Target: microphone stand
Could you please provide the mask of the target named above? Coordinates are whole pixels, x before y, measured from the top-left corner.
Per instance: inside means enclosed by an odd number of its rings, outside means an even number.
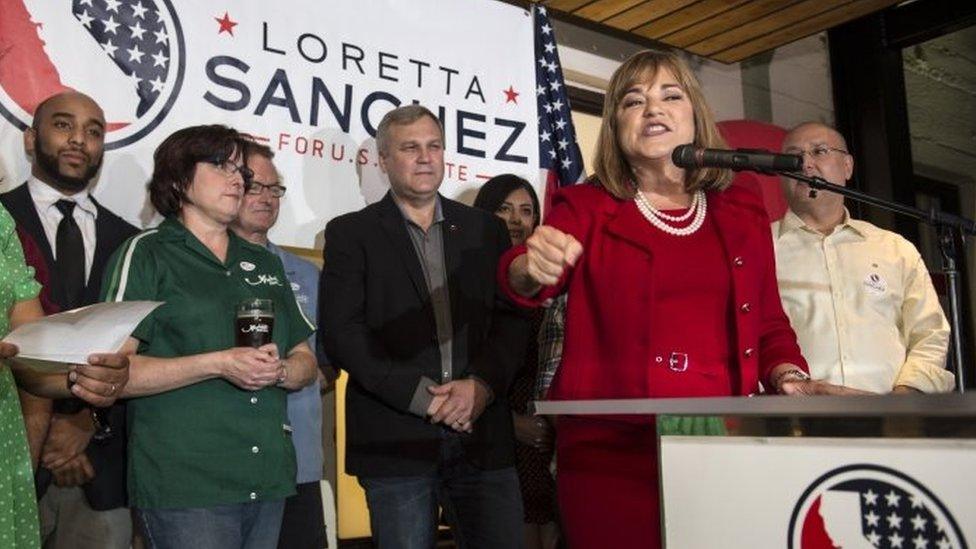
[[[951,328],[950,353],[953,361],[959,394],[965,392],[965,372],[960,328],[962,324],[961,320],[959,274],[956,266],[957,252],[956,242],[964,243],[966,235],[976,235],[976,221],[940,211],[935,208],[927,211],[869,195],[860,191],[831,183],[821,178],[794,172],[781,172],[784,176],[806,183],[811,189],[811,193],[822,190],[838,193],[859,202],[865,203],[922,221],[934,227],[938,232],[943,271],[946,278],[949,309],[949,319]]]

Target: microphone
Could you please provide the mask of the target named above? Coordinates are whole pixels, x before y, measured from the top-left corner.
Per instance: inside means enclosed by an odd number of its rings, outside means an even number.
[[[730,150],[698,148],[690,144],[685,144],[675,148],[672,154],[672,160],[675,165],[686,169],[713,168],[727,168],[736,171],[746,170],[766,173],[775,172],[790,172],[802,170],[803,158],[797,155],[777,154],[765,150],[755,149],[742,149]]]

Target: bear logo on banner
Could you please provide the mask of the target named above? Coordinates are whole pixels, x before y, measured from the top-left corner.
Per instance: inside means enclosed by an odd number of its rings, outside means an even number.
[[[966,549],[968,546],[956,521],[946,507],[930,490],[914,479],[897,470],[875,465],[860,464],[841,467],[828,472],[813,482],[798,500],[790,519],[788,538],[789,549],[880,548],[906,548],[925,547],[935,549]]]
[[[0,72],[0,113],[12,124],[22,130],[29,127],[35,107],[50,95],[73,89],[91,96],[105,111],[107,130],[105,148],[111,150],[136,142],[149,133],[165,118],[175,102],[183,81],[185,66],[185,49],[182,29],[170,0],[72,0],[68,2],[29,2],[25,0],[0,0],[0,50],[3,56]]]

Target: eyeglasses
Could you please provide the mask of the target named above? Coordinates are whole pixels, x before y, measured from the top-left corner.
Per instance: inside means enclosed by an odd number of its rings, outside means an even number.
[[[261,183],[257,181],[251,180],[246,188],[246,194],[253,195],[261,195],[265,189],[269,190],[272,197],[277,198],[283,197],[286,191],[286,187],[279,184],[278,183],[268,184]]]
[[[809,155],[812,160],[816,161],[824,159],[834,152],[846,155],[850,154],[848,151],[824,145],[819,145],[809,150],[797,149],[788,149],[784,152],[795,155],[804,156]]]
[[[240,174],[246,186],[249,186],[253,178],[254,174],[252,170],[246,166],[236,164],[230,160],[209,159],[204,161],[212,165],[228,179],[232,178],[236,174]]]

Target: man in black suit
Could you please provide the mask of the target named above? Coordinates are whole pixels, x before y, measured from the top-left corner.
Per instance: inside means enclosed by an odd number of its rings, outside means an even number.
[[[505,226],[496,217],[438,195],[444,172],[444,135],[438,119],[424,107],[412,105],[391,110],[379,124],[376,137],[381,169],[389,176],[391,189],[384,199],[359,211],[336,218],[326,226],[325,269],[321,278],[319,320],[328,356],[351,376],[346,393],[346,471],[358,477],[366,492],[374,540],[380,548],[431,548],[435,542],[438,504],[443,508],[460,547],[521,547],[522,508],[513,463],[513,430],[506,392],[527,344],[527,322],[496,290],[497,259],[511,244]]]
[[[31,178],[23,185],[0,196],[0,200],[16,221],[39,245],[50,272],[50,294],[62,311],[98,302],[104,266],[115,249],[138,230],[96,202],[87,189],[101,166],[104,149],[105,118],[101,108],[89,97],[72,91],[51,96],[36,107],[33,123],[24,133],[24,149],[32,161]],[[129,548],[131,541],[131,520],[126,506],[124,417],[124,404],[116,404],[105,410],[92,410],[75,400],[54,401],[50,427],[41,450],[41,466],[36,474],[42,537],[47,548]],[[29,431],[46,429],[51,404],[34,398],[24,401],[24,413]],[[34,440],[45,437],[41,431],[28,434]]]

